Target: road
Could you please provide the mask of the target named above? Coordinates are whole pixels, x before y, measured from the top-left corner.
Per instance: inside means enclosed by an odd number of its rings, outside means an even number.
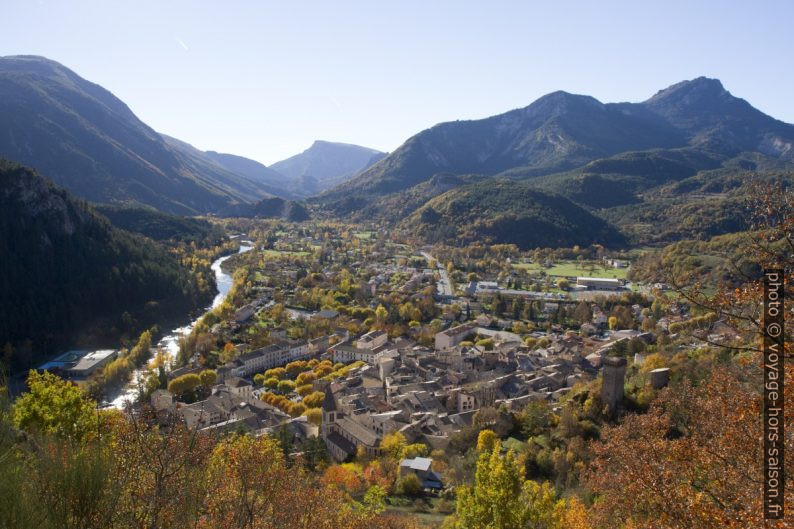
[[[440,277],[440,280],[436,283],[438,295],[443,298],[450,298],[454,295],[448,273],[445,267],[436,259],[428,253],[424,251],[420,253],[430,262],[432,260],[436,262]]]

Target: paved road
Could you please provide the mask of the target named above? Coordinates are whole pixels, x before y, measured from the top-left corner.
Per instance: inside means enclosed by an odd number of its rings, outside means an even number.
[[[454,294],[452,290],[451,282],[446,269],[440,262],[427,252],[420,252],[428,261],[432,260],[436,261],[438,270],[440,275],[440,279],[437,283],[437,294],[442,297],[453,297]]]

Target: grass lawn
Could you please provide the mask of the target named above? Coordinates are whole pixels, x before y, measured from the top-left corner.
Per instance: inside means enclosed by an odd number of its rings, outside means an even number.
[[[576,261],[563,261],[554,264],[551,268],[545,268],[536,263],[526,263],[514,264],[513,267],[518,268],[522,268],[530,272],[539,272],[544,269],[548,276],[572,276],[576,277],[580,276],[625,279],[629,268],[608,268],[603,266],[599,263],[592,263],[594,266],[591,273],[589,263],[585,262],[581,265]]]
[[[310,252],[304,251],[284,251],[269,249],[261,251],[266,257],[277,257],[285,255],[302,256],[308,256]]]
[[[354,236],[358,237],[360,239],[364,240],[368,240],[372,238],[375,232],[371,231],[360,231],[354,233]]]

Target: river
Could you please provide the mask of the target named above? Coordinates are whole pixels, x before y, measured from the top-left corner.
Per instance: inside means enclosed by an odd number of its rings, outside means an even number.
[[[134,402],[137,398],[139,385],[147,371],[146,366],[134,371],[130,380],[108,403],[109,407],[120,409],[124,408],[126,404]],[[204,314],[185,326],[177,327],[162,337],[156,345],[154,349],[161,349],[166,352],[172,362],[176,359],[179,349],[180,339],[188,335]],[[232,286],[233,280],[231,275],[223,271],[221,267],[222,263],[232,256],[228,255],[219,258],[212,263],[211,268],[215,275],[215,279],[218,292],[205,312],[214,309],[222,303]],[[245,253],[254,247],[247,241],[242,241],[238,253]]]

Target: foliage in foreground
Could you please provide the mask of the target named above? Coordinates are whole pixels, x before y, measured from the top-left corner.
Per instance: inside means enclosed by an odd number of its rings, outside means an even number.
[[[115,411],[97,413],[94,403],[73,385],[46,374],[31,377],[31,390],[11,408],[5,403],[0,412],[0,528],[83,529],[247,528],[251,529],[302,528],[389,528],[411,527],[407,521],[380,514],[380,510],[352,502],[331,485],[325,484],[302,468],[286,461],[277,439],[237,435],[221,438],[190,431],[180,426],[161,429],[138,417],[130,418]]]

